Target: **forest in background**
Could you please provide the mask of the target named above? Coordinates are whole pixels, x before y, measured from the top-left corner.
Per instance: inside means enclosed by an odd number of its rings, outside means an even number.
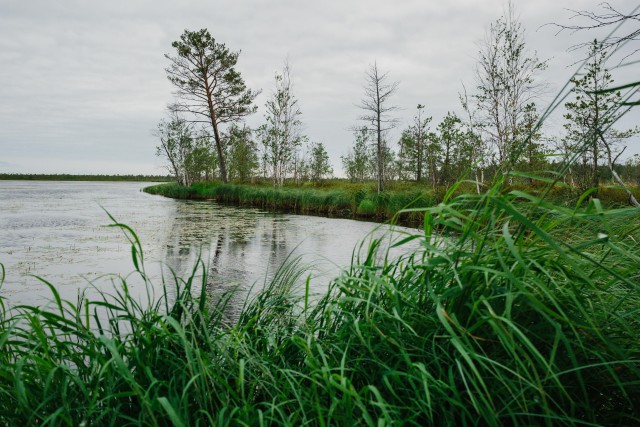
[[[548,63],[526,47],[525,32],[511,3],[506,12],[492,23],[478,51],[475,81],[459,93],[461,113],[449,112],[440,123],[435,123],[424,104],[417,105],[413,121],[403,128],[393,113],[401,108],[392,101],[399,83],[374,62],[363,74],[363,97],[358,102],[362,115],[354,120],[352,146],[347,148],[341,158],[341,176],[352,182],[376,181],[378,193],[384,190],[385,183],[403,181],[424,184],[425,188],[448,187],[461,179],[472,179],[478,192],[499,173],[511,173],[511,182],[526,184],[536,178],[558,180],[582,192],[605,184],[640,186],[640,154],[625,156],[627,146],[640,132],[639,127],[619,128],[620,118],[628,113],[636,100],[637,86],[616,83],[607,67],[623,43],[593,40],[582,45],[586,57],[580,72],[571,77],[566,90],[547,107],[539,105],[547,86],[543,76]],[[165,55],[169,62],[167,76],[175,89],[174,98],[155,132],[158,139],[157,154],[167,159],[169,172],[183,185],[214,180],[241,182],[271,181],[275,186],[317,183],[333,176],[337,166],[331,165],[324,143],[310,140],[303,132],[302,115],[293,85],[290,65],[286,60],[283,69],[275,73],[274,86],[264,108],[264,123],[256,128],[249,127],[243,119],[257,111],[254,101],[260,91],[249,89],[235,67],[239,55],[217,41],[204,29],[199,31],[185,31],[173,45],[175,52]],[[545,119],[558,108],[563,110],[562,137],[553,137],[545,133]],[[620,18],[634,19],[605,6],[606,14],[579,12],[602,24],[617,24]],[[400,130],[400,138],[393,140],[393,129]],[[577,29],[559,26],[565,30]]]

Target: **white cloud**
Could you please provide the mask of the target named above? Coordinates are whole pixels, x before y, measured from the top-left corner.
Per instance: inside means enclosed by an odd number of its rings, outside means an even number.
[[[139,0],[104,2],[69,0],[60,2],[3,0],[0,6],[0,159],[3,169],[19,164],[26,172],[86,173],[98,168],[100,173],[159,173],[151,132],[171,98],[171,88],[163,73],[171,43],[186,29],[208,28],[217,40],[225,43],[233,50],[242,50],[238,66],[250,87],[264,90],[258,102],[261,111],[272,86],[273,76],[288,55],[293,70],[296,92],[303,110],[305,129],[312,140],[326,143],[336,169],[340,169],[339,156],[345,152],[353,139],[349,129],[357,123],[364,71],[374,60],[401,84],[394,102],[404,108],[398,118],[408,122],[417,103],[425,104],[436,122],[450,110],[459,110],[458,97],[462,82],[472,89],[477,42],[483,38],[486,28],[506,7],[502,0],[436,2],[420,0],[393,2],[374,0],[312,2],[288,0],[265,1],[193,0],[182,2]],[[599,0],[530,1],[520,0],[514,2],[527,32],[529,47],[550,60],[550,67],[543,77],[557,89],[568,79],[575,56],[566,53],[566,48],[590,35],[557,35],[552,27],[539,27],[548,22],[564,22],[572,15],[567,9],[596,9]],[[633,0],[614,2],[622,11],[633,8]],[[261,112],[249,120],[256,125],[262,121]]]

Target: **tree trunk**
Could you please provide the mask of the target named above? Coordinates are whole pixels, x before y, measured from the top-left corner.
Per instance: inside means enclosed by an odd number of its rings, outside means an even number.
[[[608,164],[611,172],[614,179],[619,185],[623,187],[623,188],[627,194],[629,199],[629,203],[633,206],[640,207],[640,204],[634,196],[632,192],[628,189],[622,180],[614,169],[614,164],[615,160],[612,160],[611,150],[609,146],[605,140],[601,132],[599,136],[607,151]]]
[[[227,171],[226,168],[221,138],[219,133],[217,119],[213,103],[211,91],[209,87],[207,81],[207,87],[206,92],[207,96],[207,100],[209,111],[209,115],[211,120],[211,124],[214,132],[214,137],[219,164],[220,174],[221,179],[224,183],[228,183]]]
[[[381,125],[381,121],[379,91],[377,87],[378,92],[377,93],[378,97],[377,102],[378,102],[377,123],[377,158],[378,174],[378,193],[381,193],[383,190],[382,150]]]

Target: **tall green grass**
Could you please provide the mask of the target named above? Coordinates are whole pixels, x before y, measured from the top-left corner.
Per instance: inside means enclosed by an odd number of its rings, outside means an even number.
[[[269,186],[242,184],[223,184],[216,182],[212,183],[196,183],[186,188],[174,183],[151,186],[144,189],[147,193],[180,199],[213,200],[223,203],[301,214],[323,215],[333,217],[360,218],[374,219],[383,221],[393,219],[408,224],[416,224],[422,221],[422,214],[402,210],[409,207],[428,207],[438,203],[435,194],[422,186],[411,185],[409,189],[387,192],[380,194],[361,185],[344,184],[333,188],[286,187],[276,188]]]
[[[474,183],[462,181],[450,187],[438,187],[434,190],[420,183],[404,182],[390,183],[390,190],[378,194],[375,186],[359,183],[351,183],[334,181],[322,187],[309,187],[303,186],[276,188],[270,185],[254,184],[223,184],[218,182],[196,183],[187,187],[172,183],[150,186],[143,190],[148,193],[177,199],[208,200],[239,206],[250,206],[268,210],[292,213],[373,220],[382,222],[392,220],[403,225],[418,226],[422,223],[422,212],[414,209],[432,207],[442,202],[444,197],[476,192]],[[586,203],[579,190],[557,181],[550,189],[547,183],[542,181],[525,182],[521,176],[513,175],[508,188],[524,191],[534,195],[544,194],[545,198],[565,207],[574,205],[579,199]],[[619,207],[628,205],[628,197],[623,189],[618,186],[601,186],[598,191],[599,200],[605,207]],[[629,189],[640,199],[640,188]]]
[[[505,192],[499,182],[484,195],[462,195],[422,210],[425,231],[420,235],[402,235],[392,246],[404,254],[394,259],[380,240],[373,240],[356,252],[351,267],[332,282],[327,295],[312,303],[301,265],[294,260],[285,265],[259,295],[247,303],[235,320],[229,319],[228,295],[209,300],[203,263],[196,265],[190,278],[174,278],[156,287],[145,278],[140,246],[131,230],[119,224],[130,236],[135,269],[152,290],[161,288],[160,296],[143,305],[131,297],[125,280],[109,295],[93,300],[62,301],[51,284],[52,307],[15,306],[3,308],[0,324],[0,425],[469,425],[632,425],[640,422],[640,270],[640,215],[636,209],[603,210],[595,198],[586,208],[565,209],[517,190]]]

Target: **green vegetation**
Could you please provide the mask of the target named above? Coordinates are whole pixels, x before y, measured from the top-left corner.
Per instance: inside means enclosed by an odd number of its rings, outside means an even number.
[[[622,45],[615,36],[582,45],[589,48],[582,65],[545,110],[539,110],[540,97],[548,83],[544,81],[544,72],[549,64],[528,48],[524,29],[513,6],[510,2],[503,14],[490,25],[478,51],[474,82],[463,87],[458,111],[448,111],[438,124],[423,104],[418,104],[413,120],[402,129],[399,138],[390,131],[402,124],[395,114],[401,108],[392,101],[399,85],[373,61],[364,76],[364,94],[358,105],[361,111],[355,126],[352,147],[345,147],[341,159],[344,176],[356,183],[376,180],[378,193],[398,182],[413,182],[431,187],[431,192],[443,194],[460,179],[473,179],[479,194],[502,174],[518,171],[553,179],[558,175],[579,194],[603,184],[614,183],[621,188],[640,185],[640,156],[621,157],[632,139],[640,134],[640,128],[618,129],[619,119],[630,111],[626,108],[637,104],[637,83],[616,86],[608,65],[614,69],[636,64],[619,57]],[[187,185],[200,181],[244,182],[270,179],[275,185],[319,183],[331,177],[334,169],[329,162],[329,153],[322,142],[312,142],[304,132],[301,107],[295,92],[289,63],[285,61],[282,71],[275,72],[275,85],[265,104],[264,123],[252,129],[242,119],[257,108],[253,103],[258,92],[247,89],[241,76],[233,69],[239,56],[214,40],[206,29],[196,32],[186,31],[173,45],[179,56],[165,56],[171,61],[166,75],[177,89],[178,101],[168,106],[172,117],[159,125],[157,154],[166,158],[170,170],[180,184]],[[620,21],[636,22],[636,14],[624,15],[612,9],[602,15],[582,13],[605,26]],[[555,135],[542,127],[549,115],[564,105],[563,134]],[[375,207],[373,214],[367,201],[360,211],[383,217],[393,215],[385,208]],[[626,202],[635,206],[640,205],[629,189]],[[224,86],[211,86],[213,81],[226,81]],[[350,210],[357,213],[360,202]],[[208,124],[204,128],[197,126],[204,121]]]
[[[513,77],[502,65],[514,66],[524,79],[493,92],[490,84],[475,97],[485,126],[450,115],[430,134],[419,105],[415,126],[402,134],[407,176],[421,177],[431,185],[394,182],[381,175],[392,173],[393,153],[385,153],[380,126],[377,130],[377,183],[326,183],[322,186],[300,185],[298,156],[287,152],[284,157],[262,157],[263,179],[272,165],[272,184],[283,184],[292,170],[295,187],[206,183],[159,185],[145,191],[172,197],[204,199],[305,213],[421,219],[421,234],[397,233],[395,238],[369,239],[355,253],[350,267],[330,282],[326,295],[312,296],[306,266],[294,259],[284,264],[270,283],[241,307],[231,307],[233,293],[211,296],[208,291],[206,262],[199,261],[188,278],[172,277],[154,285],[146,276],[140,242],[128,226],[113,221],[129,238],[135,273],[147,285],[148,297],[143,303],[132,298],[127,280],[119,278],[117,288],[92,300],[82,295],[75,301],[62,301],[54,285],[42,280],[54,297],[49,307],[12,306],[0,296],[0,425],[321,425],[490,425],[639,425],[640,417],[640,209],[603,207],[626,203],[628,188],[599,186],[602,149],[607,150],[608,168],[615,178],[614,154],[605,133],[624,113],[622,106],[631,106],[640,82],[632,83],[598,121],[573,134],[557,170],[534,175],[546,157],[541,150],[536,109],[518,88],[528,87],[545,64],[523,54],[523,34],[511,11],[490,30],[484,58],[500,53],[484,78],[488,83]],[[178,88],[200,87],[178,77],[193,44],[227,52],[204,30],[197,34],[186,31],[168,73]],[[367,130],[356,132],[360,143],[343,159],[352,180],[366,179]],[[258,168],[249,132],[241,131],[232,140],[244,142],[237,157],[251,159],[251,168]],[[586,191],[568,182],[581,162],[588,181],[599,185]],[[221,179],[226,182],[223,139],[215,134]],[[296,107],[289,97],[281,108],[295,123]],[[455,178],[462,168],[475,177],[474,183]],[[490,117],[505,118],[493,131],[485,124]],[[238,114],[248,112],[252,98],[248,92]],[[615,90],[601,88],[578,96],[603,95]],[[435,140],[442,149],[436,158],[429,154]],[[246,91],[238,74],[228,79],[242,85],[235,93]],[[510,101],[491,111],[497,98]],[[269,133],[282,144],[282,130]],[[235,173],[249,177],[235,160]],[[559,96],[549,111],[565,101]],[[570,115],[586,111],[577,105]],[[226,63],[235,66],[236,53]],[[0,286],[5,269],[0,265]],[[573,92],[590,85],[580,83]],[[211,113],[213,131],[218,126]]]
[[[330,290],[318,301],[312,301],[302,275],[305,268],[294,260],[284,265],[271,283],[232,320],[225,314],[230,294],[211,300],[207,293],[204,263],[197,264],[191,277],[162,283],[162,287],[146,284],[161,297],[144,304],[132,299],[125,279],[111,295],[105,293],[97,300],[61,301],[53,285],[47,283],[55,300],[50,307],[10,306],[4,301],[0,313],[0,425],[389,425],[630,425],[640,423],[640,286],[640,214],[637,209],[603,210],[596,198],[585,208],[572,209],[556,206],[521,191],[507,191],[499,182],[483,195],[464,194],[423,210],[424,234],[400,236],[394,246],[405,249],[399,258],[390,257],[379,239],[362,247],[349,270],[331,282]],[[136,273],[145,279],[142,251],[135,235],[129,233]]]
[[[147,182],[167,182],[174,181],[173,177],[168,175],[164,176],[156,175],[84,175],[62,174],[30,174],[11,173],[7,174],[0,174],[0,180],[30,180],[53,181],[124,181]]]
[[[202,200],[214,200],[221,203],[265,209],[291,213],[350,218],[357,218],[381,221],[393,220],[398,223],[416,226],[422,225],[423,213],[404,209],[433,207],[441,203],[449,191],[454,195],[475,192],[475,185],[467,181],[451,187],[438,186],[435,190],[420,184],[399,182],[389,183],[387,191],[377,194],[375,182],[353,183],[333,179],[319,187],[314,185],[275,187],[265,182],[250,184],[223,184],[218,182],[196,183],[187,187],[172,183],[151,186],[144,189],[147,193],[179,199]],[[547,199],[565,207],[588,203],[575,188],[558,182],[550,188],[517,176],[514,172],[509,190],[525,191],[535,195],[545,193]],[[627,188],[616,186],[606,186],[599,189],[599,201],[606,207],[620,207],[628,204]],[[630,187],[633,194],[640,198],[640,187]]]
[[[170,65],[165,69],[168,79],[176,90],[176,100],[168,107],[173,116],[170,123],[180,119],[176,115],[183,114],[194,115],[200,117],[195,123],[207,123],[208,132],[212,133],[215,146],[215,152],[221,180],[226,183],[228,179],[224,150],[226,143],[222,138],[220,127],[225,123],[236,121],[256,111],[256,107],[251,104],[259,93],[248,89],[241,75],[235,68],[240,52],[232,52],[222,43],[216,42],[207,29],[196,31],[185,30],[178,40],[173,42],[172,46],[175,50],[174,55],[166,54],[165,58],[169,60]],[[198,145],[197,150],[208,157],[213,153]],[[189,149],[182,157],[187,160],[191,155],[192,143],[187,144]],[[198,170],[192,165],[186,166],[192,174]],[[183,142],[190,138],[178,138]],[[178,169],[184,165],[177,165]],[[162,146],[159,151],[164,151]]]
[[[419,208],[432,206],[437,203],[435,193],[416,186],[403,186],[407,189],[377,194],[374,183],[361,184],[337,183],[321,187],[306,186],[300,187],[276,187],[265,185],[207,183],[198,183],[185,187],[174,183],[157,185],[145,188],[144,192],[180,199],[213,200],[223,203],[294,213],[351,218],[364,218],[386,220],[396,217],[402,209],[409,207]],[[415,212],[401,213],[397,219],[401,222],[417,225],[422,222],[422,214]]]

